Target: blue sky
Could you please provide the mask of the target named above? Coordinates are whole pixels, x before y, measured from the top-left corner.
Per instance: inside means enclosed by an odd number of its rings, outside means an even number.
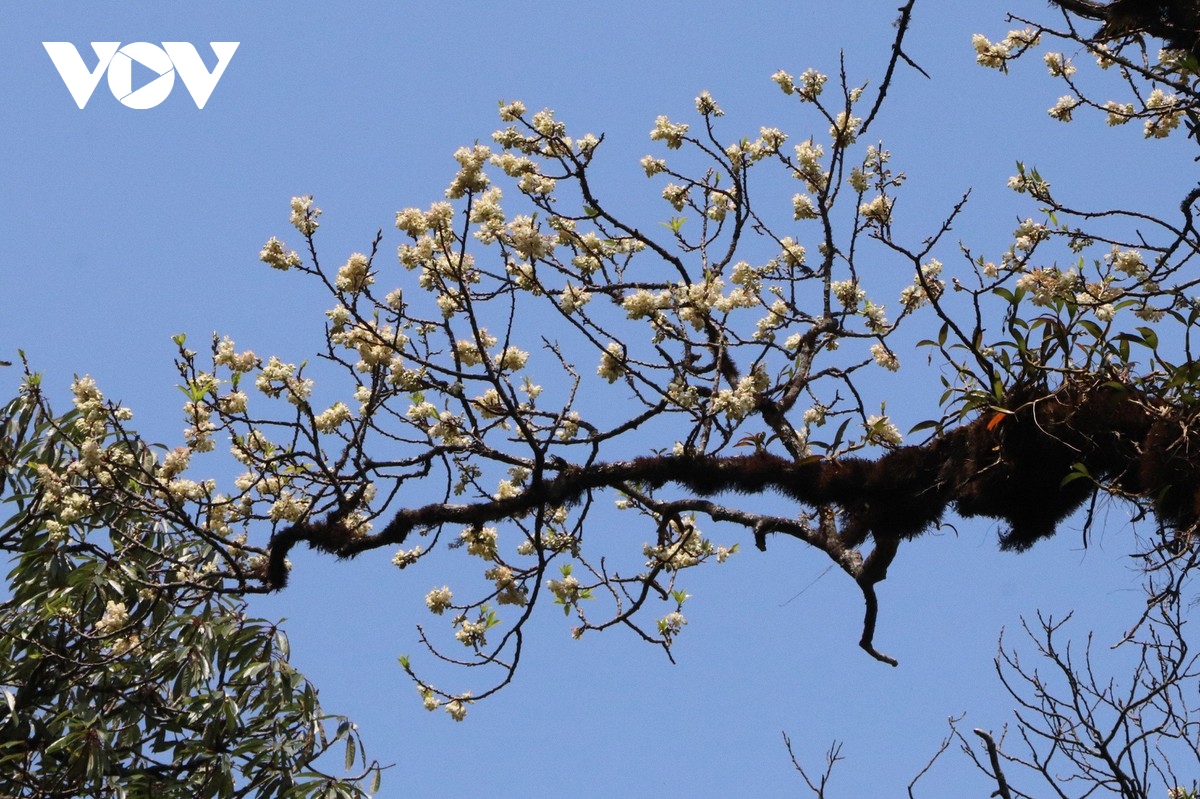
[[[393,212],[437,200],[454,173],[453,150],[491,135],[499,99],[552,108],[575,130],[608,134],[601,156],[604,189],[634,210],[660,207],[636,160],[654,148],[647,136],[657,114],[688,117],[696,94],[707,88],[724,108],[731,140],[773,124],[804,138],[812,131],[769,78],[778,69],[836,71],[841,49],[852,81],[878,80],[892,31],[895,2],[523,2],[203,2],[63,2],[10,5],[0,28],[3,233],[0,237],[0,360],[23,348],[63,406],[72,374],[91,373],[107,395],[131,406],[146,437],[176,444],[183,426],[170,336],[184,331],[202,342],[214,329],[263,354],[299,362],[319,348],[325,301],[303,282],[265,268],[256,257],[269,235],[287,238],[288,199],[311,192],[324,210],[320,247],[329,263],[365,247],[383,227],[386,253],[398,243]],[[429,560],[399,574],[382,552],[340,565],[299,554],[291,588],[253,604],[262,616],[286,617],[296,663],[320,686],[325,707],[358,720],[371,756],[397,765],[385,777],[383,796],[527,796],[555,790],[631,797],[804,795],[779,735],[786,730],[800,756],[815,767],[832,739],[845,741],[836,795],[897,795],[936,750],[948,716],[968,712],[965,724],[999,731],[1011,712],[990,666],[1001,628],[1016,636],[1021,614],[1076,612],[1076,631],[1097,628],[1100,643],[1114,642],[1142,597],[1129,563],[1125,508],[1107,505],[1106,528],[1086,551],[1071,528],[1024,556],[996,552],[994,525],[974,523],[930,535],[904,550],[883,587],[878,645],[901,660],[898,670],[876,663],[857,649],[861,596],[818,555],[780,539],[763,555],[748,545],[727,564],[687,576],[689,625],[675,648],[677,665],[618,630],[574,641],[555,607],[542,614],[515,683],[459,723],[424,711],[395,658],[419,651],[414,624],[429,621],[421,599],[429,588],[453,579],[462,559]],[[1005,35],[1004,5],[922,0],[907,49],[932,78],[903,69],[876,129],[910,179],[904,198],[916,221],[937,221],[969,187],[974,199],[951,237],[998,253],[1018,217],[1034,212],[1003,187],[1017,159],[1037,165],[1062,189],[1097,206],[1172,203],[1186,176],[1154,172],[1176,144],[1142,143],[1137,131],[1109,131],[1097,117],[1064,127],[1044,114],[1061,92],[1030,60],[1008,78],[974,67],[970,34]],[[238,49],[203,111],[180,86],[153,110],[126,109],[101,82],[85,109],[77,109],[41,42],[70,40],[90,62],[92,41],[193,41],[212,67],[209,41],[239,41]],[[961,757],[949,752],[922,785],[926,797],[982,796],[987,789]],[[910,423],[935,413],[904,372],[879,390]],[[1030,15],[1047,14],[1045,2],[1028,0],[1006,6]],[[15,386],[15,368],[0,375],[6,396]]]

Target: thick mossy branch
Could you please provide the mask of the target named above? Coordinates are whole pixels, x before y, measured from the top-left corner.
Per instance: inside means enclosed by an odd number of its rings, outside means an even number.
[[[852,457],[793,460],[767,453],[732,456],[694,455],[651,456],[584,467],[566,466],[530,484],[520,495],[465,505],[439,503],[399,511],[379,533],[355,536],[345,529],[339,514],[282,529],[272,538],[267,579],[272,588],[283,587],[288,573],[283,559],[298,541],[344,558],[382,546],[402,543],[411,531],[445,524],[478,525],[521,516],[537,508],[576,504],[590,491],[633,484],[657,488],[670,484],[703,496],[727,492],[747,494],[773,492],[810,506],[838,505],[842,510],[839,548],[852,550],[872,536],[878,546],[914,537],[938,523],[949,508],[966,517],[988,517],[1007,523],[999,541],[1004,549],[1023,550],[1054,533],[1059,523],[1084,503],[1102,482],[1123,494],[1150,501],[1162,524],[1191,529],[1200,514],[1200,437],[1192,443],[1191,412],[1153,401],[1119,382],[1072,382],[1052,392],[1041,386],[1011,390],[1002,406],[920,445],[900,448],[874,460]],[[860,583],[880,581],[891,558],[873,565],[874,574],[855,575]]]
[[[1184,50],[1196,55],[1200,52],[1200,4],[1193,0],[1113,0],[1103,3],[1092,0],[1051,0],[1056,5],[1079,16],[1104,23],[1095,38],[1105,42],[1128,36],[1148,35],[1164,41],[1169,48]]]

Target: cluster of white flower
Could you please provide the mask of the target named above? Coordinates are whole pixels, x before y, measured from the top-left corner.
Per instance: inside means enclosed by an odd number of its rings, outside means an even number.
[[[496,602],[501,605],[512,605],[520,607],[527,606],[528,598],[525,588],[516,581],[513,570],[507,566],[500,565],[487,570],[484,574],[485,579],[493,580],[497,590]]]
[[[421,401],[410,406],[406,412],[406,417],[412,421],[421,424],[428,424],[431,419],[437,420],[439,413],[434,403],[426,401]]]
[[[344,402],[338,401],[331,407],[314,417],[314,425],[318,431],[326,433],[333,432],[338,426],[352,419],[352,412]]]
[[[234,341],[226,335],[217,346],[214,363],[220,366],[225,366],[234,372],[247,373],[258,367],[259,360],[253,351],[247,350],[239,354],[235,352]]]
[[[398,550],[391,560],[392,564],[401,569],[413,564],[420,558],[423,553],[422,547],[418,546],[410,550]]]
[[[886,415],[871,415],[866,421],[866,440],[871,443],[896,446],[902,444],[902,434]]]
[[[760,128],[760,134],[758,138],[752,141],[745,139],[730,144],[725,147],[724,152],[733,167],[737,168],[745,166],[747,162],[753,163],[779,153],[781,147],[788,137],[784,132],[776,128],[764,126]]]
[[[366,287],[374,283],[374,278],[370,271],[370,264],[367,256],[361,253],[353,253],[344,265],[339,268],[335,281],[335,287],[340,291],[355,294],[361,293]]]
[[[703,115],[711,115],[715,117],[719,117],[724,115],[723,111],[717,104],[708,90],[703,90],[700,95],[695,98],[695,104],[697,112]]]
[[[475,648],[486,645],[487,622],[483,621],[470,621],[460,616],[459,627],[455,634],[455,638],[465,646]]]
[[[415,238],[425,233],[430,227],[425,213],[418,208],[410,207],[396,213],[395,228]]]
[[[497,338],[489,334],[486,328],[479,328],[477,335],[479,341],[460,339],[455,342],[455,352],[457,360],[464,366],[476,366],[482,364],[484,359],[484,350],[493,346],[497,343]]]
[[[101,438],[107,430],[108,422],[108,412],[105,407],[104,399],[93,378],[86,375],[74,380],[71,386],[74,407],[79,411],[80,416],[75,422],[76,430],[87,436]],[[119,421],[126,421],[132,418],[132,413],[128,408],[120,407],[113,410],[114,418]]]
[[[235,437],[231,446],[231,453],[238,462],[248,466],[254,463],[259,455],[270,455],[276,448],[259,429],[253,429],[245,437]]]
[[[669,183],[662,191],[662,198],[668,202],[676,211],[682,211],[685,205],[688,203],[690,195],[690,187],[677,185],[673,183]]]
[[[466,445],[468,439],[466,435],[462,419],[449,411],[444,411],[439,414],[438,419],[427,431],[431,438],[442,441],[446,446],[455,447]]]
[[[351,312],[343,305],[340,304],[324,313],[329,320],[329,329],[334,332],[341,332],[349,322],[351,318]]]
[[[844,280],[842,281],[832,281],[829,286],[832,293],[846,310],[851,311],[856,310],[861,302],[866,299],[866,292],[853,280]]]
[[[311,497],[297,496],[286,490],[280,493],[279,498],[274,501],[269,510],[268,515],[270,519],[277,521],[295,522],[300,520],[306,516],[311,505]]]
[[[298,254],[293,250],[286,249],[284,244],[275,237],[271,237],[260,252],[260,260],[273,268],[285,271],[302,263]]]
[[[314,199],[312,195],[292,197],[291,206],[290,223],[305,236],[311,236],[319,226],[317,219],[322,213],[321,209],[314,205]]]
[[[405,367],[402,359],[398,356],[392,359],[389,368],[388,380],[389,384],[398,388],[403,391],[417,391],[427,387],[427,374],[424,367],[413,369]],[[355,391],[364,390],[369,400],[371,391],[369,386],[361,386]]]
[[[681,320],[690,324],[696,330],[702,330],[709,317],[709,310],[715,307],[719,310],[726,311],[731,309],[732,303],[722,295],[723,283],[720,277],[713,276],[702,282],[695,282],[688,284],[678,283],[671,290],[672,298],[677,307],[678,316]]]
[[[1128,103],[1122,104],[1115,101],[1109,101],[1105,103],[1104,107],[1107,112],[1106,120],[1106,124],[1110,126],[1124,125],[1134,117],[1135,109],[1132,103]]]
[[[761,147],[751,144],[751,156],[757,160],[755,157],[758,151],[764,151],[763,156],[769,154],[778,153],[782,146],[787,141],[788,135],[776,127],[760,127],[759,136]]]
[[[714,412],[723,413],[733,421],[740,421],[751,413],[755,408],[758,394],[769,386],[769,377],[764,369],[756,367],[750,374],[740,379],[736,387],[732,389],[720,389],[711,402],[711,408]]]
[[[497,389],[493,387],[486,390],[483,394],[476,397],[472,400],[472,404],[483,419],[490,419],[504,417],[507,413],[507,409]]]
[[[539,151],[539,145],[542,140],[540,136],[527,136],[515,126],[510,126],[502,130],[493,131],[492,139],[507,151],[514,149],[524,153],[531,154]]]
[[[660,634],[669,641],[681,632],[683,626],[688,623],[685,617],[680,611],[673,611],[657,621],[658,630]]]
[[[1018,162],[1019,172],[1008,179],[1007,184],[1009,188],[1020,194],[1029,193],[1036,197],[1048,196],[1050,183],[1038,174],[1036,170],[1026,171],[1024,165]]]
[[[435,588],[428,592],[425,598],[425,603],[427,607],[433,614],[440,615],[452,606],[453,595],[448,586],[444,586],[439,589]]]
[[[665,171],[667,167],[666,163],[663,159],[655,158],[649,155],[645,155],[640,162],[648,178]]]
[[[578,311],[590,301],[591,297],[591,293],[585,289],[580,287],[575,287],[568,284],[561,292],[559,298],[559,307],[564,313],[569,315]]]
[[[1049,238],[1049,233],[1045,226],[1028,218],[1021,222],[1014,232],[1014,251],[1030,253],[1038,243]]]
[[[682,526],[675,522],[670,522],[669,529],[678,536],[674,541],[661,545],[644,544],[643,553],[648,558],[647,567],[658,567],[673,571],[689,568],[698,564],[713,551],[711,543],[704,539],[692,523],[687,523]]]
[[[1023,50],[1036,45],[1040,38],[1039,33],[1030,29],[1011,30],[1005,38],[999,42],[992,43],[983,34],[973,34],[972,43],[977,55],[977,63],[987,68],[1005,69],[1007,61],[1012,58],[1014,49]]]
[[[256,490],[260,496],[266,498],[277,497],[281,495],[285,488],[290,482],[290,478],[275,474],[256,474],[252,472],[246,472],[235,478],[234,484],[241,491]]]
[[[781,245],[781,253],[767,266],[772,268],[781,263],[786,267],[790,269],[800,266],[804,263],[806,252],[805,248],[788,235],[779,241]]]
[[[347,329],[343,328],[330,334],[330,340],[335,344],[358,353],[360,359],[355,368],[361,372],[369,372],[372,368],[386,366],[395,366],[395,360],[400,357],[399,353],[409,340],[408,336],[389,325],[380,326],[374,321],[365,321]]]
[[[855,142],[859,127],[863,123],[861,118],[853,116],[848,111],[842,111],[837,114],[830,128],[829,134],[835,145],[840,148],[844,148]]]
[[[587,276],[602,268],[604,260],[612,260],[615,256],[633,254],[643,251],[647,245],[637,237],[629,236],[612,239],[602,239],[594,232],[590,231],[580,236],[564,230],[562,236],[570,242],[576,253],[571,264]]]
[[[497,553],[498,532],[495,527],[470,527],[464,529],[460,534],[460,538],[466,545],[468,554],[488,561],[495,560]]]
[[[1052,107],[1047,111],[1048,115],[1057,120],[1063,122],[1070,122],[1072,119],[1072,112],[1081,104],[1073,95],[1065,95],[1060,97]]]
[[[556,436],[561,441],[567,441],[574,440],[578,434],[581,418],[579,412],[571,411],[564,415],[560,421]]]
[[[530,263],[510,261],[506,265],[506,271],[511,277],[516,286],[530,293],[534,296],[541,296],[543,293],[541,285],[537,277],[537,271],[534,265]]]
[[[656,117],[655,126],[650,135],[650,140],[661,140],[665,141],[669,149],[679,149],[682,145],[683,139],[690,127],[685,123],[672,123],[666,115]]]
[[[493,365],[496,370],[501,371],[516,371],[522,369],[528,361],[529,353],[514,346],[507,346],[499,353],[493,357]]]
[[[1054,77],[1069,78],[1076,73],[1076,69],[1067,57],[1063,53],[1055,52],[1048,52],[1043,55],[1043,60],[1047,67],[1050,75]]]
[[[159,478],[169,480],[185,471],[188,467],[191,455],[191,450],[181,446],[173,449],[163,456],[163,462],[159,471]]]
[[[1154,323],[1160,321],[1166,314],[1166,310],[1148,305],[1144,303],[1133,311],[1134,314],[1138,319]]]
[[[885,225],[890,224],[893,199],[881,194],[869,201],[860,205],[858,211],[859,215],[869,224]]]
[[[467,711],[466,702],[461,699],[454,699],[446,704],[446,709],[448,713],[456,722],[460,722],[465,718]]]
[[[508,176],[518,178],[518,189],[527,194],[549,194],[555,189],[556,183],[554,179],[545,176],[540,173],[536,163],[526,156],[519,156],[507,151],[492,157],[492,163],[500,167]]]
[[[125,603],[108,599],[104,615],[94,625],[94,632],[98,635],[109,635],[123,628],[129,621],[129,616]]]
[[[806,101],[813,102],[819,97],[827,80],[827,76],[819,72],[812,68],[808,68],[801,76],[800,86],[798,88],[798,92],[801,99]]]
[[[544,137],[551,137],[556,138],[564,136],[565,132],[565,124],[554,119],[554,112],[550,109],[543,109],[535,114],[531,121],[532,127],[540,134]]]
[[[561,579],[548,580],[546,585],[559,603],[570,606],[574,604],[580,599],[581,587],[577,578],[567,572]]]
[[[945,287],[945,281],[939,278],[942,270],[942,263],[936,259],[932,259],[921,267],[919,275],[915,276],[913,285],[907,287],[901,292],[900,301],[905,309],[911,311],[923,306],[932,299],[938,299],[942,294]]]
[[[228,497],[217,493],[207,505],[207,511],[204,528],[214,534],[224,537],[232,536],[232,528],[230,523],[241,517],[239,510],[230,503]],[[246,533],[231,537],[229,547],[230,553],[237,557],[242,558],[246,557],[243,547],[247,540]]]
[[[504,233],[506,220],[500,203],[503,197],[502,190],[498,187],[491,187],[475,198],[470,207],[469,216],[469,221],[479,226],[474,235],[483,244],[490,245]]]
[[[801,76],[798,86],[794,77],[784,70],[779,70],[771,76],[772,80],[779,85],[782,91],[786,94],[798,93],[801,100],[808,102],[814,102],[820,95],[827,80],[827,76],[809,67]]]
[[[557,236],[543,235],[532,217],[521,215],[512,219],[507,228],[504,237],[504,243],[510,246],[526,260],[531,262],[550,255],[553,251]]]
[[[818,194],[828,185],[829,175],[822,168],[820,159],[824,156],[823,145],[815,143],[810,139],[794,147],[796,162],[793,168],[793,176],[798,179],[804,180],[810,192]]]
[[[774,341],[775,332],[790,324],[793,318],[788,304],[783,299],[776,299],[768,309],[768,313],[756,322],[756,330],[753,336],[756,341]]]
[[[612,383],[625,373],[624,361],[625,353],[624,347],[620,343],[613,342],[606,345],[606,351],[602,354],[600,363],[597,369],[597,374]]]
[[[185,412],[191,424],[183,430],[186,445],[195,452],[210,452],[216,447],[212,437],[216,430],[216,426],[211,417],[209,407],[201,403],[190,403],[185,403]]]
[[[72,487],[63,477],[44,464],[39,464],[37,468],[39,485],[42,492],[41,504],[56,515],[58,524],[63,525],[70,525],[90,515],[94,508],[88,496]],[[65,529],[58,531],[61,535],[65,535]]]
[[[886,310],[886,306],[876,304],[867,299],[862,310],[862,314],[866,321],[867,328],[872,332],[878,334],[882,334],[886,332],[889,323],[885,315]]]
[[[1055,267],[1034,269],[1022,275],[1017,281],[1017,288],[1029,294],[1034,305],[1041,306],[1048,306],[1059,300],[1071,300],[1075,298],[1078,276],[1074,270],[1062,271]]]
[[[713,189],[707,193],[708,203],[705,213],[708,218],[719,222],[724,220],[728,213],[736,208],[733,191],[728,189],[717,190]]]
[[[659,310],[668,306],[670,302],[670,294],[666,292],[652,293],[645,289],[640,289],[623,299],[621,304],[629,319],[637,319],[655,316]]]
[[[1104,321],[1110,319],[1113,312],[1111,303],[1119,298],[1124,294],[1124,290],[1120,287],[1112,284],[1110,280],[1088,283],[1084,286],[1082,291],[1078,292],[1075,297],[1076,303],[1082,306],[1091,306],[1099,316],[1102,308],[1108,305],[1107,316]]]
[[[477,144],[472,147],[461,147],[454,154],[454,158],[460,164],[460,168],[450,185],[445,192],[445,196],[450,199],[458,199],[469,193],[477,193],[483,191],[488,187],[490,182],[483,170],[491,155],[490,149],[484,145]]]
[[[564,530],[557,530],[547,529],[542,532],[540,540],[541,550],[547,552],[577,552],[579,540]],[[533,539],[527,538],[518,544],[516,548],[517,554],[526,557],[534,555],[538,548]]]
[[[755,406],[755,395],[751,392],[745,392],[738,389],[720,389],[712,399],[711,406],[712,411],[716,413],[724,413],[731,421],[739,421],[743,419],[753,411]]]
[[[897,355],[883,343],[880,342],[873,345],[870,350],[875,361],[878,365],[882,366],[891,371],[897,371],[899,368],[899,363]]]
[[[805,194],[796,194],[793,198],[794,219],[798,221],[808,219],[814,219],[818,218],[818,214],[811,198]]]
[[[790,95],[794,93],[795,89],[794,77],[789,73],[783,70],[779,70],[770,77],[781,89],[785,94]]]
[[[263,393],[270,397],[277,398],[286,391],[288,401],[298,405],[309,397],[314,384],[312,380],[296,376],[296,365],[282,362],[275,356],[271,356],[267,364],[263,365],[255,383],[257,388]]]
[[[496,493],[493,494],[493,499],[498,500],[502,500],[511,499],[521,495],[522,491],[521,486],[514,481],[509,479],[504,479],[499,481]]]
[[[177,478],[170,481],[167,486],[167,494],[172,499],[178,502],[190,500],[196,501],[208,498],[215,489],[215,480],[200,482],[182,478]]]
[[[464,306],[462,293],[457,289],[449,287],[443,287],[439,291],[436,303],[444,318],[448,319],[463,310]],[[470,255],[464,254],[464,260],[469,259]]]
[[[499,116],[502,121],[507,122],[514,122],[526,113],[526,106],[520,101],[514,101],[506,104],[502,102],[499,111]]]
[[[682,384],[676,380],[671,382],[668,387],[668,398],[679,407],[685,409],[695,407],[699,401],[699,390],[694,386]]]
[[[1149,278],[1149,271],[1144,262],[1139,250],[1123,250],[1114,245],[1110,253],[1105,256],[1105,260],[1109,262],[1115,270],[1141,281]]]
[[[1168,95],[1159,88],[1155,88],[1146,100],[1146,109],[1156,114],[1144,122],[1144,137],[1149,138],[1165,138],[1178,127],[1184,115],[1184,111],[1178,99],[1174,94]]]

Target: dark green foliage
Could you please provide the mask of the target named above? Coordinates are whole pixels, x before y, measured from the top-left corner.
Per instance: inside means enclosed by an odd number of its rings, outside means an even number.
[[[49,489],[54,474],[64,478],[69,492],[83,483],[70,477],[70,464],[79,459],[73,414],[54,420],[38,402],[23,397],[0,412],[0,488],[6,512],[0,518],[0,549],[11,557],[6,600],[0,604],[0,797],[356,797],[368,795],[360,780],[329,778],[313,766],[319,756],[338,742],[355,747],[357,734],[349,721],[323,713],[315,689],[289,662],[287,638],[274,624],[248,616],[245,599],[223,586],[216,550],[200,538],[181,534],[166,518],[150,518],[124,505],[105,505],[94,490],[86,510],[64,527],[50,508],[72,500]],[[146,454],[137,440],[125,438],[137,460]],[[363,777],[377,776],[375,767],[364,767]]]

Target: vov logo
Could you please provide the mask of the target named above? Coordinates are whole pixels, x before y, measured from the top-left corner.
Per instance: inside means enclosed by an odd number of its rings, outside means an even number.
[[[75,46],[68,42],[42,42],[77,105],[82,110],[93,94],[103,74],[107,71],[108,84],[113,96],[125,106],[136,109],[148,109],[159,105],[171,93],[177,72],[199,109],[203,109],[240,43],[236,42],[211,42],[210,46],[217,58],[216,67],[209,72],[194,46],[186,42],[163,42],[161,47],[145,42],[134,42],[121,46],[121,42],[92,42],[91,46],[98,60],[95,68],[89,70]],[[158,75],[137,89],[132,89],[134,61]]]

